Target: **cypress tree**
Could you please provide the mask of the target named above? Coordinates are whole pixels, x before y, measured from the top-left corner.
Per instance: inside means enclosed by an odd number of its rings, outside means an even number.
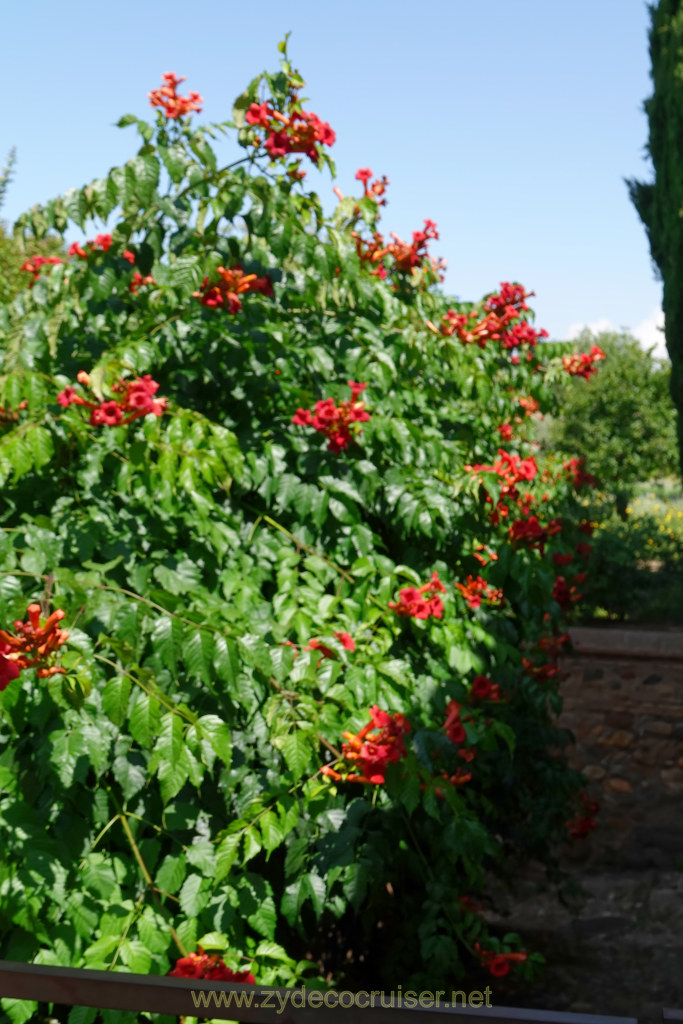
[[[662,280],[666,343],[671,365],[670,388],[677,415],[677,429],[680,467],[683,472],[683,0],[661,0],[658,4],[649,6],[651,21],[649,41],[653,95],[643,103],[649,124],[649,136],[647,147],[654,169],[654,181],[649,183],[632,180],[626,181],[631,199],[647,231],[651,254],[657,275]]]

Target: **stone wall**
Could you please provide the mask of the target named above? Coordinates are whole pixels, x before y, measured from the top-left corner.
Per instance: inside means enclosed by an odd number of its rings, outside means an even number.
[[[569,754],[569,762],[589,777],[588,796],[600,800],[599,825],[586,842],[577,844],[577,855],[589,863],[628,868],[683,869],[683,653],[680,634],[629,633],[629,652],[615,650],[615,634],[600,630],[578,630],[571,633],[578,653],[560,662],[565,675],[559,689],[565,703],[558,724],[572,730],[577,742]]]
[[[528,947],[545,955],[547,963],[543,974],[532,984],[510,975],[494,982],[493,1005],[630,1017],[642,1024],[661,1024],[663,1007],[683,1007],[683,631],[645,631],[604,628],[569,630],[577,653],[561,661],[565,676],[559,688],[565,704],[559,723],[573,731],[577,745],[568,749],[570,763],[587,774],[589,796],[601,802],[597,829],[563,850],[560,861],[576,887],[574,898],[564,906],[546,883],[542,866],[530,864],[517,880],[514,893],[501,892],[495,910],[483,913],[489,923],[500,930],[520,933]]]

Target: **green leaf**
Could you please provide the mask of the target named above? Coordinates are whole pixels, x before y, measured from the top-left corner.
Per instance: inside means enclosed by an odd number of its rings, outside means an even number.
[[[185,879],[187,870],[185,854],[181,852],[177,855],[167,855],[160,866],[155,875],[155,884],[162,890],[172,895],[179,890]]]
[[[156,621],[151,634],[151,640],[154,652],[163,666],[169,669],[175,678],[178,673],[178,662],[181,652],[182,637],[183,633],[182,625],[176,618],[162,617]],[[156,567],[154,571],[155,576],[160,567]]]
[[[238,644],[243,657],[246,663],[260,670],[264,676],[268,677],[272,674],[273,668],[269,650],[263,641],[259,637],[251,635],[246,635],[238,638]]]
[[[216,860],[215,883],[217,884],[223,880],[229,873],[232,866],[237,858],[239,845],[241,838],[241,833],[234,833],[223,838],[218,845],[216,853]]]
[[[182,180],[187,166],[190,162],[182,146],[178,143],[174,143],[167,147],[159,145],[158,151],[162,161],[167,170],[172,181],[177,184]]]
[[[148,207],[152,202],[159,177],[160,168],[158,159],[152,155],[137,156],[125,164],[126,180],[126,190],[128,195],[134,194],[139,207]]]
[[[231,736],[229,726],[216,715],[209,714],[199,718],[195,724],[197,731],[207,737],[215,753],[228,769],[231,763]]]
[[[151,962],[151,953],[141,941],[132,939],[125,938],[121,945],[121,960],[128,967],[132,973],[145,975],[149,973]]]
[[[264,847],[269,853],[282,843],[284,836],[284,830],[281,823],[276,815],[271,811],[266,811],[259,819],[258,823],[262,838]]]
[[[25,433],[26,441],[30,448],[32,453],[34,467],[37,472],[39,470],[50,462],[54,455],[54,447],[51,435],[46,429],[38,425],[30,425]]]
[[[194,631],[184,643],[183,652],[184,661],[189,671],[201,681],[208,684],[212,682],[214,644],[212,635],[205,629]]]
[[[93,1007],[79,1007],[75,1006],[70,1008],[67,1020],[67,1024],[93,1024],[98,1011]]]
[[[172,712],[164,713],[160,726],[158,738],[154,750],[161,759],[171,762],[175,762],[179,759],[184,748],[183,729],[183,722],[179,714]]]
[[[224,933],[214,932],[209,932],[197,939],[197,945],[202,947],[205,951],[224,951],[228,949],[230,945],[230,940]]]
[[[81,230],[85,230],[85,224],[87,212],[87,202],[86,195],[82,189],[72,188],[66,191],[62,197],[64,206],[69,217]]]
[[[22,999],[16,999],[8,997],[0,997],[0,1004],[12,1023],[13,1024],[25,1024],[38,1011],[38,1003],[34,1001]]]
[[[309,765],[312,755],[312,750],[310,742],[302,731],[297,729],[282,737],[277,737],[277,746],[281,749],[288,767],[296,782],[301,778]]]
[[[127,756],[119,755],[113,762],[112,768],[114,776],[121,788],[124,797],[127,801],[143,788],[148,780],[145,768],[134,760],[134,755],[130,752]]]
[[[188,863],[198,868],[205,876],[213,878],[216,865],[216,848],[212,842],[207,840],[194,843],[187,848],[187,859]]]
[[[115,725],[121,726],[126,718],[131,690],[131,682],[129,676],[121,676],[107,682],[102,693],[102,708]]]
[[[154,738],[159,732],[161,720],[161,711],[158,701],[144,693],[139,693],[137,700],[129,716],[129,726],[132,736],[140,746],[151,749]]]
[[[184,914],[190,917],[198,917],[208,902],[209,898],[209,894],[204,887],[204,880],[202,876],[194,873],[187,876],[182,886],[179,895],[180,906]]]

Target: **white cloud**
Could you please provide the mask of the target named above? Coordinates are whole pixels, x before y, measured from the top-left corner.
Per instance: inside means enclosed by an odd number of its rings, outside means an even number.
[[[647,350],[654,346],[652,356],[657,359],[668,359],[663,329],[664,325],[664,317],[663,312],[659,307],[655,307],[649,316],[642,320],[635,328],[617,327],[608,318],[604,317],[590,323],[582,322],[577,322],[569,326],[565,335],[570,341],[577,337],[585,328],[595,334],[602,332],[627,333],[632,335],[639,341],[642,348]]]
[[[637,338],[644,350],[655,346],[652,356],[659,359],[668,359],[663,329],[664,325],[664,315],[661,309],[655,307],[650,316],[645,319],[630,332]]]
[[[570,325],[567,331],[567,338],[571,340],[578,336],[582,330],[587,329],[596,334],[602,332],[611,332],[617,330],[608,318],[602,318],[591,323],[579,322]]]

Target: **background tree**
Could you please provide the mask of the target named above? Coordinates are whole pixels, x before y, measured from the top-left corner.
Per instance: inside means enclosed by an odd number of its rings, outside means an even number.
[[[627,484],[676,473],[678,461],[675,409],[669,392],[671,373],[670,363],[660,364],[629,334],[604,333],[594,336],[587,329],[577,338],[577,351],[588,351],[595,343],[605,352],[606,358],[597,374],[591,376],[588,381],[562,373],[553,386],[561,413],[544,425],[543,442],[546,449],[565,457],[573,453],[586,457],[587,469],[597,478],[599,486],[614,491],[620,513],[627,507]]]
[[[7,302],[27,284],[26,273],[20,269],[27,255],[35,253],[44,256],[63,255],[63,246],[60,240],[53,235],[40,239],[31,239],[26,249],[8,234],[6,224],[0,220],[0,302]],[[0,173],[0,210],[2,207],[16,161],[16,151],[13,147],[8,156],[6,164]]]
[[[649,138],[647,146],[654,167],[655,179],[651,184],[628,179],[627,184],[632,201],[647,230],[652,258],[663,283],[663,305],[667,348],[671,361],[671,392],[678,415],[679,464],[683,467],[683,222],[680,215],[683,205],[683,9],[680,0],[661,0],[657,6],[650,6],[651,22],[649,37],[653,94],[644,104],[649,123]]]

